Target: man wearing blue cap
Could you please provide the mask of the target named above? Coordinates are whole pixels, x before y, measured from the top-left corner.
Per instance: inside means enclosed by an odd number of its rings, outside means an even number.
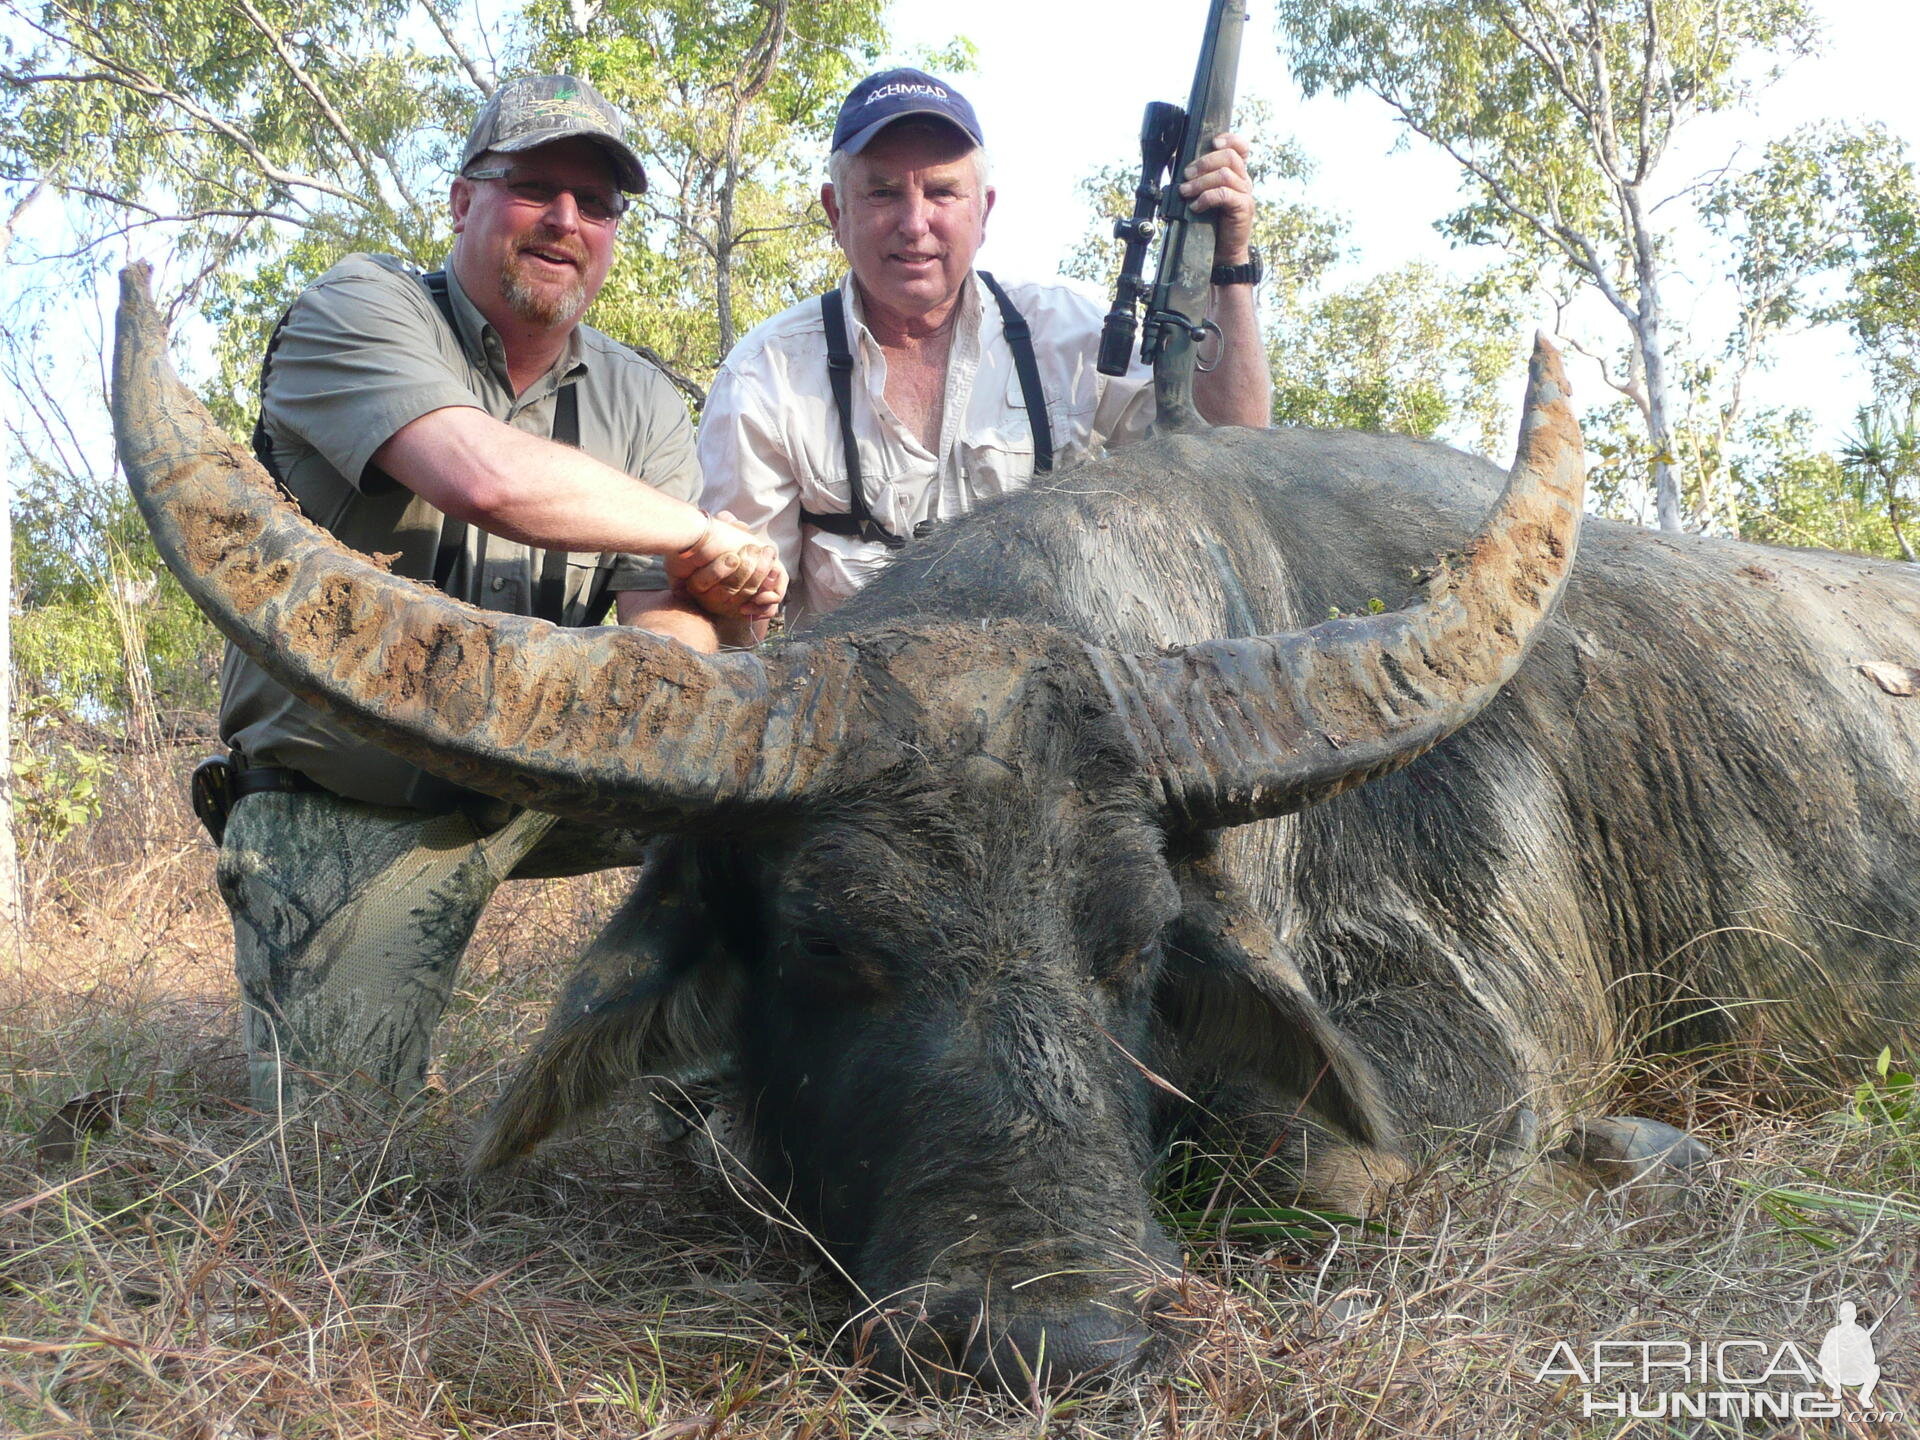
[[[703,411],[699,442],[706,508],[725,508],[776,544],[790,577],[787,611],[797,616],[826,612],[855,592],[906,539],[990,496],[1023,487],[1034,473],[1069,468],[1142,436],[1154,412],[1149,370],[1139,364],[1117,379],[1095,371],[1106,298],[1065,283],[1001,282],[973,265],[995,199],[975,111],[948,82],[904,67],[871,75],[854,87],[840,110],[821,198],[851,272],[836,290],[779,314],[745,335],[725,360]],[[1252,300],[1260,268],[1250,248],[1253,207],[1244,140],[1222,134],[1181,184],[1190,204],[1218,221],[1212,316],[1223,334],[1218,364],[1195,379],[1196,406],[1214,424],[1268,425],[1271,385]]]

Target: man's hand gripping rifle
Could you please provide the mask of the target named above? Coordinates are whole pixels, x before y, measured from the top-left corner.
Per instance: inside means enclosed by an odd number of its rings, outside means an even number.
[[[1113,308],[1105,320],[1097,366],[1101,373],[1116,376],[1127,371],[1138,330],[1142,360],[1154,368],[1158,427],[1166,429],[1200,428],[1203,423],[1193,405],[1193,374],[1200,344],[1210,332],[1218,339],[1219,329],[1207,317],[1215,249],[1213,218],[1194,214],[1178,189],[1188,167],[1205,152],[1214,137],[1230,128],[1241,39],[1247,19],[1246,0],[1212,0],[1188,109],[1160,101],[1147,105],[1141,133],[1142,171],[1132,216],[1115,221],[1114,233],[1126,246]],[[1147,250],[1157,233],[1161,239],[1158,267],[1151,287],[1141,279]],[[1145,322],[1136,321],[1136,307],[1146,300]]]

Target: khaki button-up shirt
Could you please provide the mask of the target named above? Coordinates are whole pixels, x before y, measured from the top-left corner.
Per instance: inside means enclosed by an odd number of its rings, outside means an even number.
[[[828,379],[824,325],[817,297],[790,308],[747,333],[725,359],[702,414],[698,446],[708,510],[730,509],[747,528],[768,532],[791,576],[787,610],[795,620],[832,609],[862,586],[892,554],[887,547],[803,525],[801,510],[823,514],[850,511],[848,479],[838,413]],[[923,520],[956,517],[986,498],[1026,486],[1033,473],[1034,444],[1024,398],[997,305],[975,276],[962,293],[951,345],[937,452],[929,452],[896,416],[885,400],[886,360],[861,318],[858,291],[850,276],[843,283],[854,364],[854,424],[864,495],[873,518],[895,535],[906,536]],[[1028,323],[1047,407],[1057,472],[1085,462],[1143,436],[1154,414],[1150,372],[1137,362],[1122,378],[1100,375],[1095,367],[1106,301],[1072,284],[1001,282]]]
[[[330,269],[293,303],[273,355],[262,408],[279,474],[306,514],[356,550],[395,556],[394,573],[431,580],[444,515],[371,464],[372,454],[407,423],[440,408],[471,406],[532,435],[551,436],[558,394],[567,386],[578,393],[579,445],[585,452],[678,498],[694,501],[700,490],[692,427],[678,392],[657,368],[597,331],[580,325],[554,368],[516,397],[500,340],[448,272],[454,331],[412,269],[389,257],[356,254]],[[287,765],[341,795],[369,802],[441,809],[464,794],[351,734],[303,704],[230,646],[222,670],[221,735],[253,764]],[[531,615],[546,554],[469,525],[448,589],[485,609]],[[613,591],[665,588],[665,574],[655,558],[569,554],[565,599],[577,613],[599,565],[608,564]]]

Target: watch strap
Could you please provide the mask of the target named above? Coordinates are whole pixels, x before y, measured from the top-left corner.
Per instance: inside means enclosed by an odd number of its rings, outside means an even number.
[[[1235,265],[1215,265],[1210,272],[1210,283],[1215,286],[1258,284],[1262,280],[1264,271],[1261,258],[1257,249],[1250,249],[1248,261]]]

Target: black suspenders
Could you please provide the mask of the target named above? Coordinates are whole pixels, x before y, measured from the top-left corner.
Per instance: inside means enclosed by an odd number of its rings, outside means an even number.
[[[906,543],[872,520],[861,482],[857,442],[852,418],[852,376],[853,364],[842,292],[837,288],[824,293],[820,299],[825,331],[829,379],[837,413],[849,483],[850,514],[818,515],[801,508],[802,520],[816,527],[895,547]]]
[[[533,599],[533,615],[557,624],[588,626],[601,623],[613,601],[608,588],[612,567],[603,558],[578,606],[568,608],[565,598],[568,564],[567,551],[546,550]],[[450,594],[466,549],[467,522],[444,515],[432,569],[431,584]],[[277,321],[262,359],[259,387],[262,407],[252,433],[252,450],[264,469],[286,490],[272,455],[272,445],[264,419],[264,397],[273,359],[291,307]],[[558,389],[550,438],[558,443],[580,448],[579,398],[577,384],[567,384]],[[418,277],[451,332],[459,336],[445,273],[433,270]],[[485,538],[483,534],[479,553],[483,559]]]
[[[1032,430],[1035,455],[1034,474],[1051,472],[1053,461],[1050,428],[1029,326],[997,280],[989,272],[979,271],[978,275],[994,297],[1003,320],[1003,329],[1012,352]]]
[[[815,528],[897,548],[907,543],[903,537],[895,536],[873,519],[864,494],[852,416],[852,379],[853,361],[842,292],[837,288],[820,296],[827,351],[829,379],[838,418],[849,485],[850,512],[821,514],[802,509],[801,520]],[[1051,432],[1029,326],[1002,287],[989,272],[976,271],[996,302],[1014,361],[1034,441],[1034,474],[1049,473],[1053,463]],[[932,522],[924,521],[915,527],[915,536],[925,534]]]

